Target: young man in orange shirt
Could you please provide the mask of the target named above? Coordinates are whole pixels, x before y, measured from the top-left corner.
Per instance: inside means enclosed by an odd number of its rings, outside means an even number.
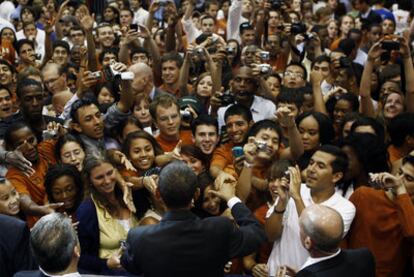
[[[192,144],[192,138],[191,131],[186,132],[180,131],[181,119],[180,108],[175,97],[165,94],[158,97],[151,103],[150,107],[150,111],[152,118],[154,118],[156,124],[159,130],[159,135],[155,137],[157,141],[165,152],[172,152],[181,139],[182,144]]]

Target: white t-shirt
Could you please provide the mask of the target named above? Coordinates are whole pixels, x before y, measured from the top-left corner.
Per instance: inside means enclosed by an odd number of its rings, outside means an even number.
[[[294,200],[290,197],[283,218],[283,231],[280,239],[274,242],[272,250],[267,264],[269,269],[269,276],[275,276],[277,267],[287,265],[298,271],[305,262],[309,256],[308,252],[302,245],[300,234],[299,219]],[[337,193],[335,192],[329,199],[320,204],[330,207],[339,212],[343,219],[344,223],[344,235],[348,232],[355,214],[355,206],[349,201]],[[305,184],[301,184],[301,196],[304,203],[305,207],[314,204],[311,195],[310,189]],[[274,211],[275,204],[268,211],[266,217],[270,217]]]
[[[265,119],[272,119],[275,117],[275,113],[276,109],[275,104],[271,101],[259,96],[255,95],[252,104],[250,108],[251,113],[252,111],[253,121],[256,122]],[[221,127],[225,125],[224,116],[224,115],[226,111],[232,104],[228,105],[229,106],[219,108],[217,112],[218,123],[219,125],[219,130],[221,130]]]

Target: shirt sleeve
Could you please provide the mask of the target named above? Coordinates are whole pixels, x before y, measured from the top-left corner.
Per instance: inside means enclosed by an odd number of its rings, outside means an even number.
[[[188,19],[186,20],[183,19],[181,20],[184,31],[186,34],[188,43],[190,43],[194,42],[196,38],[200,35],[201,35],[201,31],[197,29],[191,19]]]
[[[104,116],[105,129],[107,130],[111,130],[111,129],[116,127],[119,123],[127,118],[131,113],[129,111],[128,113],[124,113],[119,110],[117,106],[117,103],[114,103],[108,110],[106,114]]]
[[[229,11],[227,26],[227,40],[234,39],[235,39],[240,42],[239,25],[240,27],[242,16],[242,1],[240,0],[233,0],[230,6]]]

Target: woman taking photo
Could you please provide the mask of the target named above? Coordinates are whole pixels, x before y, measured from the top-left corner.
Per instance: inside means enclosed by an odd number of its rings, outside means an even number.
[[[83,174],[86,194],[89,198],[82,203],[76,212],[76,217],[79,222],[78,229],[78,235],[82,251],[79,263],[79,268],[94,274],[119,275],[123,275],[126,273],[121,270],[120,259],[121,242],[126,239],[128,231],[138,225],[138,218],[128,209],[126,204],[122,198],[122,192],[117,183],[116,170],[114,166],[109,162],[107,158],[92,155],[87,157],[84,162]]]

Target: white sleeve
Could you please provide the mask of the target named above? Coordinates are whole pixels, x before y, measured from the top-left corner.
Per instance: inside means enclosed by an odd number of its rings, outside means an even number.
[[[189,43],[190,43],[194,42],[197,37],[202,34],[202,32],[196,28],[191,18],[186,20],[184,18],[181,20],[183,27],[183,29],[186,34],[188,42]]]
[[[242,0],[233,0],[230,7],[229,8],[228,20],[227,25],[227,40],[234,39],[238,40],[240,43],[239,25],[240,27],[242,16]]]
[[[64,109],[62,113],[59,117],[61,119],[65,120],[65,121],[69,119],[70,115],[71,108],[74,102],[78,100],[79,98],[76,93],[75,93],[69,101],[65,103]]]
[[[347,203],[348,201],[347,205],[343,205],[345,206],[339,210],[340,209],[337,210],[341,215],[343,219],[344,227],[344,236],[346,235],[350,228],[353,220],[355,216],[356,210],[354,205],[348,200],[344,199]]]

